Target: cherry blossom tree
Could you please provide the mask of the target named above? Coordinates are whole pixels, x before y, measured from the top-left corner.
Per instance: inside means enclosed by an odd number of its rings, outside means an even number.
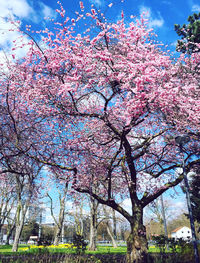
[[[175,143],[174,138],[181,133],[189,132],[193,134],[193,138],[188,144],[188,149],[198,143],[195,137],[199,128],[200,110],[199,87],[199,53],[192,54],[190,57],[183,55],[176,60],[162,50],[162,45],[154,42],[152,38],[153,33],[144,18],[133,18],[131,22],[126,21],[122,12],[120,21],[109,23],[104,21],[102,13],[93,9],[86,13],[81,1],[81,9],[76,18],[71,19],[65,15],[65,11],[61,5],[58,11],[60,18],[55,24],[56,28],[53,32],[47,28],[41,32],[43,45],[39,45],[29,32],[29,26],[26,32],[30,37],[28,54],[22,60],[13,62],[10,74],[10,88],[20,96],[20,103],[19,108],[37,114],[38,118],[45,118],[52,121],[47,122],[46,137],[52,130],[55,137],[53,143],[36,151],[35,159],[54,165],[66,171],[66,180],[72,179],[73,189],[81,193],[86,193],[99,202],[110,207],[118,212],[126,218],[130,224],[131,233],[127,241],[127,262],[146,263],[147,245],[145,228],[143,224],[143,209],[150,203],[170,188],[180,183],[183,179],[183,174],[176,173],[176,168],[182,166],[182,158]],[[187,168],[200,161],[195,151],[191,150],[187,156]],[[131,201],[131,213],[120,204],[123,199],[128,197]],[[87,20],[92,20],[95,30],[90,27],[83,29],[84,25]],[[94,191],[92,185],[98,182],[98,191]],[[83,26],[81,31],[78,25]],[[69,174],[69,170],[74,172]]]
[[[43,163],[38,162],[35,158],[35,153],[38,148],[42,129],[41,121],[36,114],[24,108],[20,107],[20,99],[18,94],[12,90],[11,76],[7,71],[4,75],[2,71],[2,78],[0,96],[1,101],[0,112],[0,121],[1,125],[0,132],[0,176],[6,187],[5,194],[8,190],[10,194],[2,195],[2,199],[6,200],[4,207],[4,217],[7,215],[11,208],[15,214],[14,218],[7,217],[7,221],[11,232],[15,226],[15,233],[12,251],[16,252],[18,248],[18,244],[23,227],[27,210],[34,198],[38,193],[38,182],[36,181],[43,165]],[[8,203],[12,197],[15,199],[15,206],[8,209]],[[9,185],[5,184],[9,177]],[[2,221],[4,219],[2,213]],[[10,233],[8,233],[9,238]]]

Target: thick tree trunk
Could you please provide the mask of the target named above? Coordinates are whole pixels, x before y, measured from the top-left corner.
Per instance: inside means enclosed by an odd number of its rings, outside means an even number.
[[[147,251],[148,253],[147,246],[146,229],[143,223],[143,216],[142,209],[137,208],[133,212],[134,216],[133,220],[131,224],[131,231],[129,236],[127,240],[127,263],[146,263],[147,261]]]
[[[144,231],[145,231],[145,227],[143,226],[142,226],[138,229],[139,228],[132,229],[132,230],[127,240],[127,263],[146,263],[147,261],[147,242],[146,237],[144,234],[140,234]]]

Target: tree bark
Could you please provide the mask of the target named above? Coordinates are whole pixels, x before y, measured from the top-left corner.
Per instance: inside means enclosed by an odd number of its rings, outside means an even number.
[[[116,210],[112,209],[112,213],[113,225],[113,234],[115,239],[117,239],[117,221],[115,211]]]
[[[143,224],[143,216],[142,209],[136,208],[133,214],[134,219],[133,220],[130,225],[131,225],[131,231],[129,236],[127,240],[127,263],[146,263],[147,261],[147,253],[148,251],[147,246],[146,229],[144,225]]]
[[[62,196],[61,197],[61,193],[59,193],[59,196],[60,208],[58,222],[56,219],[53,213],[53,203],[52,198],[48,195],[50,199],[51,205],[51,214],[53,218],[56,225],[56,231],[55,235],[54,242],[53,242],[56,247],[59,243],[61,239],[61,235],[63,227],[65,214],[65,206],[66,196],[68,188],[68,181],[67,183],[66,181],[65,186]],[[64,237],[65,236],[62,236],[62,242]]]
[[[14,238],[14,242],[12,248],[12,252],[17,252],[19,243],[19,241],[23,227],[23,223],[21,220],[20,225],[16,226],[15,236]]]
[[[18,248],[18,246],[21,234],[24,224],[25,216],[27,209],[27,203],[29,203],[29,199],[28,201],[25,205],[25,207],[22,207],[21,200],[18,203],[18,207],[16,223],[16,227],[14,241],[12,248],[12,252],[17,252]]]
[[[32,196],[32,193],[31,188],[32,184],[30,182],[28,190],[28,196],[23,205],[22,200],[22,195],[23,185],[20,181],[18,177],[16,177],[17,185],[17,202],[16,221],[16,225],[14,241],[12,248],[12,252],[17,252],[20,238],[24,224],[26,214],[28,207],[30,203],[30,200]]]
[[[65,207],[65,196],[66,198],[65,194],[62,199],[60,201],[60,210],[59,217],[58,221],[56,225],[56,231],[54,240],[54,244],[56,247],[59,243],[61,238],[61,234],[63,226],[64,221]]]
[[[109,237],[110,236],[112,244],[114,245],[112,246],[116,248],[117,246],[115,239],[114,232],[114,226],[113,228],[113,232],[112,234],[112,230],[109,223],[110,223],[109,220],[109,213],[106,209],[104,206],[103,211],[104,209],[104,213],[107,219],[106,220],[106,229],[108,233]],[[112,208],[111,212],[112,210],[112,216],[114,215],[113,210]],[[114,219],[114,218],[115,217],[111,218]]]
[[[108,233],[110,237],[114,248],[117,248],[117,245],[114,237],[112,233],[112,231],[109,224],[109,221],[107,221],[106,224],[106,228]]]
[[[6,245],[9,245],[10,239],[12,235],[13,231],[15,227],[15,222],[12,222],[14,223],[10,226],[8,226],[7,234],[6,241]]]
[[[59,243],[61,235],[61,228],[58,226],[56,226],[56,231],[54,240],[54,244],[56,247]]]
[[[94,217],[96,216],[93,216],[90,220],[90,239],[89,246],[88,250],[95,251],[97,250],[96,242],[97,238],[97,224],[95,223],[95,219]]]
[[[96,243],[97,239],[97,229],[98,225],[97,218],[98,207],[99,203],[95,199],[91,197],[90,200],[90,238],[89,247],[88,249],[92,251],[96,251],[97,249]]]

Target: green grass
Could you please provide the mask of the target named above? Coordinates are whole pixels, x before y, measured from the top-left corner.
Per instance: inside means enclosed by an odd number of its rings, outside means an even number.
[[[36,248],[31,248],[27,245],[24,245],[20,244],[17,253],[21,254],[28,253],[38,253],[47,251],[51,253],[62,253],[71,254],[75,253],[75,249],[69,248],[46,248],[42,249]],[[92,251],[86,250],[86,254],[126,254],[127,250],[127,247],[125,246],[119,246],[116,248],[115,248],[111,246],[107,246],[99,245],[101,246],[97,246],[97,250],[96,251]],[[0,245],[0,254],[13,254],[11,245]],[[148,250],[148,252],[153,253],[159,253],[160,251],[159,247],[154,246],[150,246]],[[165,252],[171,252],[166,250]]]
[[[115,247],[107,246],[97,246],[97,251],[90,251],[86,250],[86,254],[109,254],[107,253],[116,254],[126,254],[127,250],[127,248],[125,246],[121,247],[113,248]]]
[[[42,249],[36,248],[31,248],[27,245],[21,245],[20,243],[17,254],[18,252],[19,254],[30,253],[36,253],[43,252],[47,249],[49,253],[64,253],[68,254],[75,253],[75,250],[71,248],[46,248]],[[111,246],[97,246],[97,250],[96,251],[92,251],[86,250],[86,254],[126,254],[126,252],[127,250],[125,246],[121,247],[114,248]],[[0,248],[0,254],[12,254],[15,252],[12,252],[12,246],[10,245],[1,245]]]

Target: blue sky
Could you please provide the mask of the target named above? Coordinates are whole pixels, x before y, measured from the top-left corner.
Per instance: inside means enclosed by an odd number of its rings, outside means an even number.
[[[148,12],[149,23],[154,29],[158,35],[158,40],[163,42],[164,44],[168,44],[172,50],[175,49],[175,43],[177,39],[177,35],[174,31],[174,23],[182,24],[187,22],[187,17],[194,12],[200,12],[200,4],[198,0],[155,0],[114,0],[116,1],[108,0],[84,0],[84,4],[87,10],[92,3],[103,11],[110,20],[116,20],[120,15],[122,8],[124,11],[127,22],[132,14],[137,16],[143,12]],[[45,26],[43,19],[45,17],[56,17],[55,9],[58,8],[57,0],[1,0],[0,9],[0,32],[6,31],[10,27],[3,18],[9,16],[15,19],[20,19],[23,23],[23,25],[32,24],[34,28],[38,28],[42,25]],[[79,6],[79,0],[65,0],[61,1],[66,11],[68,16],[73,17],[75,12],[76,11],[80,11]],[[12,45],[11,41],[18,35],[16,33],[0,35],[0,47],[4,49],[7,53]],[[111,8],[108,7],[112,2],[113,4]]]

